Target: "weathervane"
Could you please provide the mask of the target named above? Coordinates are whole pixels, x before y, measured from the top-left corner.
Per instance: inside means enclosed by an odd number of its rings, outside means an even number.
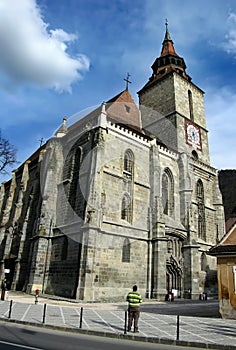
[[[127,77],[123,79],[125,80],[123,81],[126,81],[126,89],[128,92],[128,84],[131,84],[133,82],[129,81],[129,77],[132,76],[128,73],[127,72]]]

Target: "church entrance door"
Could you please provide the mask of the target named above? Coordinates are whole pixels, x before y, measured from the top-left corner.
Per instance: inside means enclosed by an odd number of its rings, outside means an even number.
[[[182,269],[176,258],[172,256],[170,256],[166,263],[166,286],[167,292],[175,294],[174,295],[174,297],[181,297],[182,287]]]

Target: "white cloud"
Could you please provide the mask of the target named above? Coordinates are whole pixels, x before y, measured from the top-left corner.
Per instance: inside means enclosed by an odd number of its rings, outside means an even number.
[[[236,51],[236,14],[232,12],[231,12],[228,17],[227,24],[228,29],[228,33],[226,36],[226,41],[223,46],[228,53],[235,53]]]
[[[48,24],[44,22],[40,10],[35,0],[0,0],[0,49],[1,53],[0,58],[0,70],[2,77],[9,83],[14,84],[18,84],[26,82],[39,86],[53,88],[60,91],[66,90],[70,91],[72,83],[82,78],[81,74],[89,69],[89,60],[84,54],[79,54],[75,57],[71,57],[67,52],[68,44],[77,39],[77,35],[67,33],[62,29],[58,29],[48,30]]]

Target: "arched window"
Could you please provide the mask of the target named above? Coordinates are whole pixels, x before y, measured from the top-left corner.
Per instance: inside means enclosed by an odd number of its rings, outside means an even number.
[[[132,212],[133,192],[134,170],[134,156],[133,152],[129,149],[127,150],[126,150],[124,155],[123,174],[123,189],[125,193],[125,194],[122,199],[122,203],[121,216],[122,219],[128,221],[130,224],[132,221]]]
[[[197,188],[196,192],[197,196],[198,216],[198,237],[205,240],[206,239],[205,226],[205,210],[204,195],[204,191],[203,184],[201,180],[198,180],[197,184]]]
[[[162,178],[162,197],[163,213],[167,215],[172,216],[174,212],[174,185],[173,176],[171,172],[167,167],[164,171]]]
[[[121,218],[122,219],[128,221],[130,224],[131,222],[132,217],[131,212],[131,200],[130,196],[127,193],[123,196],[122,201]]]
[[[64,190],[67,198],[67,202],[65,204],[65,208],[64,223],[67,223],[74,219],[74,214],[82,215],[83,207],[82,203],[79,199],[80,195],[80,186],[79,181],[81,161],[82,151],[81,146],[75,145],[70,151],[66,159],[64,167],[64,180],[63,182],[64,186]]]
[[[124,241],[123,245],[122,254],[122,262],[130,262],[130,242],[128,238],[127,237]]]
[[[194,149],[192,152],[192,156],[194,160],[198,160],[198,154]]]
[[[132,175],[133,175],[134,161],[134,156],[132,151],[131,150],[127,150],[125,153],[124,158],[124,171]]]
[[[201,271],[206,271],[207,265],[207,258],[205,253],[202,253],[201,256]]]
[[[189,89],[188,92],[188,96],[189,106],[190,120],[194,121],[192,120],[194,120],[193,111],[193,106],[192,93]]]

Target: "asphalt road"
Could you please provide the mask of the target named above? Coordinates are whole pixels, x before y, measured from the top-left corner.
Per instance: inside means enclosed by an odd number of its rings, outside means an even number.
[[[190,347],[176,346],[177,345],[150,343],[131,340],[127,340],[123,337],[119,339],[106,338],[92,335],[88,335],[65,332],[52,330],[40,329],[37,327],[0,323],[0,350],[11,350],[15,349],[22,350],[36,350],[40,349],[47,350],[104,350],[118,350],[122,349],[129,350],[152,350],[156,349],[161,350],[186,350]],[[203,350],[200,348],[194,347],[195,350]]]
[[[160,304],[154,303],[142,304],[142,310],[150,313],[154,313],[172,315],[200,317],[220,318],[219,309],[219,304],[218,300],[209,300],[205,301],[193,300],[177,300],[176,301],[167,303]]]

